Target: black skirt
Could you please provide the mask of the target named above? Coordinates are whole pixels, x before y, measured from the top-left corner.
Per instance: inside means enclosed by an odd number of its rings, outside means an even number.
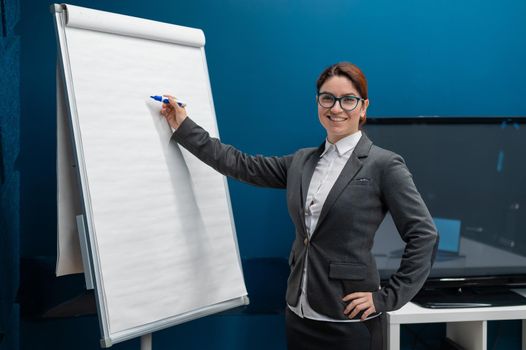
[[[286,328],[287,344],[288,350],[382,350],[386,349],[386,319],[384,314],[363,322],[340,322],[318,321],[299,317],[286,306]]]

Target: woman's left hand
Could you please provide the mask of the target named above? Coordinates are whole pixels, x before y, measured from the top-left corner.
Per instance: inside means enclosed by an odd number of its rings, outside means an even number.
[[[372,292],[355,292],[344,296],[343,301],[350,302],[344,310],[344,314],[345,314],[351,319],[355,317],[359,312],[363,311],[362,315],[360,319],[363,321],[370,315],[376,312],[372,297]]]

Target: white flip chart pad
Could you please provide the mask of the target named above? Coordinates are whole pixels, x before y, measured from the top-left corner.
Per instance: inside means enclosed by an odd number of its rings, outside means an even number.
[[[185,100],[189,115],[217,138],[218,134],[204,48],[205,38],[200,30],[67,5],[56,6],[55,14],[68,117],[71,138],[78,170],[79,196],[82,200],[90,255],[104,346],[248,302],[242,273],[226,179],[170,140],[171,129],[159,113],[161,105],[148,97],[168,92]],[[67,271],[59,259],[58,271]]]

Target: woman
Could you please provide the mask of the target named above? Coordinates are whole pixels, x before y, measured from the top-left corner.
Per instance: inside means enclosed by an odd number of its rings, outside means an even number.
[[[438,236],[430,215],[412,180],[412,176],[399,155],[375,146],[360,129],[366,119],[366,112],[369,104],[366,79],[359,68],[349,62],[341,62],[329,67],[322,72],[317,82],[318,117],[327,134],[325,142],[318,148],[301,149],[292,155],[280,157],[249,156],[211,137],[188,117],[184,108],[179,106],[172,97],[163,106],[161,113],[175,130],[172,138],[203,161],[223,174],[254,185],[287,189],[288,210],[296,229],[296,236],[289,259],[291,269],[286,296],[288,306],[286,311],[287,341],[289,349],[383,349],[386,345],[385,332],[385,312],[400,308],[416,294],[429,274],[437,247]],[[406,245],[400,267],[384,287],[380,287],[379,275],[371,252],[374,234],[389,210]]]

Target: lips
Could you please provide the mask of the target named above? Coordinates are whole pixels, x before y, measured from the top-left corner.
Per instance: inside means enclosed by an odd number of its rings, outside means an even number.
[[[331,115],[327,115],[327,118],[332,121],[335,122],[341,122],[345,121],[349,119],[348,117],[337,116]]]

